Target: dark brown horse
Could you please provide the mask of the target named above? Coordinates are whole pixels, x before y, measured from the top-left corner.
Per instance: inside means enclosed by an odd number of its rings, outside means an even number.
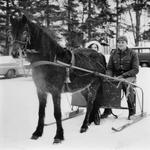
[[[62,125],[61,116],[60,97],[61,93],[66,91],[68,89],[71,91],[75,91],[81,89],[85,89],[86,92],[82,92],[87,101],[87,108],[86,115],[80,130],[81,133],[86,131],[88,129],[90,113],[91,113],[93,107],[93,103],[95,99],[97,91],[101,84],[101,78],[92,73],[89,73],[75,69],[71,68],[70,71],[70,77],[71,83],[68,82],[67,89],[64,88],[67,74],[66,68],[58,65],[49,64],[45,63],[45,65],[37,62],[46,61],[53,62],[56,60],[58,60],[68,64],[72,63],[76,66],[91,70],[96,72],[105,73],[105,62],[103,56],[99,54],[95,51],[90,49],[77,49],[72,52],[69,50],[63,48],[58,44],[52,35],[48,34],[45,30],[29,20],[24,14],[22,18],[11,18],[12,31],[13,43],[13,49],[12,54],[18,53],[19,50],[25,52],[27,59],[31,62],[32,70],[32,76],[36,86],[39,102],[39,115],[38,124],[36,129],[31,138],[33,139],[37,139],[42,136],[44,125],[45,108],[46,104],[47,97],[47,93],[51,93],[53,99],[54,109],[54,116],[56,120],[57,129],[56,134],[54,138],[54,143],[58,143],[64,140],[63,130]]]

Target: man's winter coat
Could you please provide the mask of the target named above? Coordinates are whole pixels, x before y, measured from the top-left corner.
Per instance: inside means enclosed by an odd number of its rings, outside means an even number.
[[[107,74],[111,76],[118,76],[122,75],[125,78],[132,77],[136,77],[136,75],[139,71],[139,61],[137,53],[136,53],[130,49],[128,48],[124,51],[122,51],[118,49],[113,51],[110,57],[107,68]]]

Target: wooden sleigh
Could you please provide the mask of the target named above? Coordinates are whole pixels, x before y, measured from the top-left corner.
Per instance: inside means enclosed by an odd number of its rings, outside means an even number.
[[[128,107],[123,107],[121,104],[121,102],[124,96],[123,93],[121,84],[117,81],[113,80],[104,80],[103,85],[103,96],[101,97],[100,104],[100,108],[104,108],[119,109],[128,109]],[[143,104],[144,106],[144,99],[143,90],[140,88],[136,86],[134,86],[134,90],[136,95],[136,102],[137,100],[140,108],[140,112],[137,112],[134,117],[126,123],[118,127],[112,127],[112,130],[116,132],[122,131],[122,130],[135,123],[141,120],[146,117],[146,114],[143,109],[144,109]],[[82,95],[80,91],[77,92],[72,94],[72,98],[71,105],[74,106],[78,106],[79,108],[87,106],[86,105],[86,101]],[[139,88],[141,92],[141,99],[138,95],[137,88]],[[118,118],[118,116],[114,114],[112,114],[116,117],[114,118]]]
[[[104,80],[103,83],[102,95],[104,95],[101,98],[100,103],[100,107],[103,108],[110,108],[123,109],[127,109],[129,108],[121,107],[121,84],[118,88],[117,85],[119,84],[115,81],[112,81]],[[74,106],[85,107],[86,105],[86,101],[83,96],[82,97],[81,91],[79,91],[77,92],[72,94],[72,100],[71,105]]]

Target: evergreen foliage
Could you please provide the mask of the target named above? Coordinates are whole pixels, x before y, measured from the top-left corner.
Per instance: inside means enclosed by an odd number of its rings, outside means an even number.
[[[65,39],[66,45],[68,47],[76,47],[83,46],[85,42],[92,40],[97,40],[101,43],[107,44],[107,38],[114,38],[116,33],[115,29],[110,27],[116,26],[117,16],[121,17],[126,13],[130,11],[138,13],[136,14],[138,19],[136,24],[129,25],[125,22],[123,25],[119,19],[119,28],[121,28],[125,31],[129,31],[134,33],[135,37],[135,42],[138,43],[141,38],[142,32],[141,34],[139,28],[140,26],[138,17],[142,16],[140,11],[145,10],[149,12],[150,8],[149,0],[131,0],[133,1],[125,0],[117,0],[121,5],[113,11],[112,7],[109,4],[110,0],[41,0],[1,0],[0,3],[0,44],[4,43],[3,45],[5,48],[5,54],[8,54],[9,48],[9,43],[7,31],[9,30],[9,19],[10,15],[13,16],[20,16],[23,14],[27,15],[30,19],[40,25],[45,27],[49,30],[50,29],[55,31],[58,36],[58,40],[62,39],[61,38]],[[143,33],[143,37],[149,39],[149,29]],[[119,11],[116,15],[116,9]],[[117,1],[115,0],[114,3]]]

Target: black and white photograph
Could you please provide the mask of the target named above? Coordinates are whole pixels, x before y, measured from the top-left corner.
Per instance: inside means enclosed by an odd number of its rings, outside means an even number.
[[[92,150],[150,150],[150,92],[149,94],[150,85],[150,0],[41,0],[1,0],[0,3],[0,150]]]

